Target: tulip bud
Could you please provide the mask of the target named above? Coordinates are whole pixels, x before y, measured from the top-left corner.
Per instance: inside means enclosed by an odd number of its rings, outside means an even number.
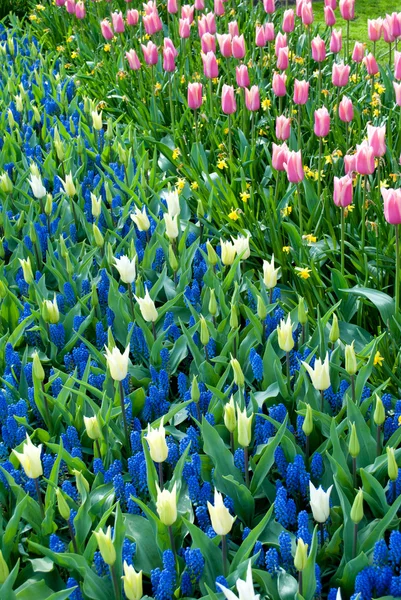
[[[246,407],[242,412],[237,404],[237,412],[238,434],[238,442],[241,447],[247,448],[250,444],[252,437],[252,427],[253,413],[249,418],[247,415],[247,411]]]
[[[231,355],[231,357],[230,364],[233,370],[234,380],[235,384],[239,387],[240,387],[244,386],[245,380],[244,375],[242,369],[238,360]]]
[[[111,527],[109,526],[106,533],[101,530],[97,532],[94,532],[98,545],[101,555],[105,563],[111,566],[115,564],[116,558],[116,553],[115,548],[113,542],[111,538]]]
[[[236,411],[235,407],[234,398],[232,394],[229,402],[224,405],[224,423],[227,429],[231,433],[235,432],[236,427]]]
[[[70,170],[70,173],[66,175],[65,181],[60,178],[59,178],[62,184],[65,194],[71,198],[75,196],[77,194],[77,190],[73,181],[72,173]]]
[[[32,110],[35,122],[38,123],[40,123],[41,119],[40,113],[37,107],[36,106],[32,106]]]
[[[53,301],[47,300],[43,302],[44,315],[44,319],[51,324],[55,324],[59,322],[60,315],[58,307],[56,294],[55,293]]]
[[[297,571],[302,571],[305,569],[307,562],[307,558],[308,544],[305,544],[302,538],[298,538],[295,556],[294,559],[294,565]]]
[[[352,376],[356,375],[357,369],[357,362],[355,353],[354,348],[354,343],[353,341],[351,345],[346,345],[345,350],[345,368],[348,374]]]
[[[72,472],[75,477],[76,481],[76,485],[79,493],[82,497],[84,494],[89,492],[90,488],[89,483],[86,479],[82,474],[82,472],[77,470],[78,469],[73,469]]]
[[[97,199],[95,194],[91,193],[91,207],[92,215],[95,219],[99,217],[101,213],[102,199],[100,195]]]
[[[130,350],[129,344],[122,354],[115,345],[110,351],[110,342],[109,347],[105,346],[105,353],[108,365],[112,379],[116,381],[120,381],[124,380],[127,375],[128,371],[129,354]]]
[[[162,523],[168,527],[174,524],[177,518],[177,501],[176,484],[175,482],[171,493],[165,488],[162,492],[156,482],[157,495],[156,508],[160,519]]]
[[[37,447],[33,444],[28,434],[26,434],[26,441],[23,446],[23,450],[21,454],[15,450],[12,451],[18,459],[27,477],[31,479],[36,479],[43,474],[43,470],[41,461],[41,457],[42,443]]]
[[[163,417],[160,423],[159,429],[153,429],[148,423],[148,432],[145,438],[148,442],[150,454],[153,461],[157,463],[162,463],[167,459],[168,453],[168,448],[165,437],[166,436],[165,429],[163,425]]]
[[[174,273],[178,270],[179,264],[176,256],[175,255],[172,245],[170,243],[168,250],[168,256],[170,265]]]
[[[93,128],[98,131],[102,130],[103,129],[102,112],[98,113],[97,111],[92,111],[91,116],[92,116]]]
[[[52,196],[49,192],[46,196],[46,200],[45,204],[44,211],[47,216],[49,216],[52,214],[53,204],[52,200]]]
[[[141,313],[145,321],[154,323],[158,317],[158,313],[154,302],[150,296],[148,289],[146,289],[145,296],[144,298],[139,298],[136,296],[134,296],[140,307]]]
[[[236,305],[233,303],[231,303],[230,316],[230,327],[231,329],[235,329],[237,328],[239,323]]]
[[[364,515],[363,506],[363,493],[362,489],[360,489],[357,494],[353,503],[351,510],[350,517],[353,522],[355,525],[359,524],[362,519]]]
[[[67,259],[66,258],[68,255],[68,250],[64,239],[62,235],[61,235],[59,239],[60,249],[60,253],[63,259]]]
[[[338,321],[338,319],[335,313],[333,315],[332,325],[330,331],[329,338],[330,342],[334,344],[339,338],[340,336]]]
[[[11,180],[7,173],[3,173],[0,177],[0,190],[4,192],[10,194],[13,190],[13,185]]]
[[[267,308],[264,302],[262,297],[259,295],[257,297],[257,312],[258,318],[263,322],[266,318],[267,314]]]
[[[298,319],[299,323],[303,326],[307,323],[307,309],[305,309],[305,305],[303,297],[299,297],[298,310]]]
[[[278,342],[280,349],[286,352],[290,352],[294,346],[294,342],[292,332],[292,324],[290,314],[288,314],[287,320],[281,319],[279,327],[277,325]]]
[[[222,495],[215,489],[214,496],[214,506],[209,502],[207,502],[209,513],[211,520],[212,526],[217,535],[227,535],[231,530],[236,517],[230,515],[229,511],[224,504]]]
[[[113,139],[114,139],[113,122],[111,116],[107,121],[107,128],[105,134],[105,138],[109,140],[109,141]]]
[[[37,381],[41,382],[43,381],[45,377],[45,373],[40,360],[39,356],[37,352],[34,352],[32,356],[33,360],[33,369],[32,367],[33,374]]]
[[[215,291],[212,287],[210,290],[210,296],[208,309],[210,314],[214,317],[217,313],[217,303],[215,295]]]
[[[101,432],[98,420],[96,416],[91,417],[87,417],[85,416],[83,417],[86,431],[87,434],[90,439],[95,440],[101,438]]]
[[[330,496],[333,486],[330,486],[326,492],[320,485],[318,489],[316,489],[312,482],[309,482],[310,498],[310,503],[313,515],[314,520],[319,523],[325,523],[329,517],[330,513]]]
[[[128,565],[126,561],[124,561],[124,575],[122,578],[124,586],[124,590],[127,600],[141,600],[143,596],[142,571],[140,571],[137,573],[132,565]]]
[[[68,521],[70,517],[70,508],[61,490],[57,486],[56,490],[57,504],[59,512],[62,518]]]
[[[92,284],[91,293],[91,301],[92,307],[96,308],[99,304],[99,300],[97,291],[97,287],[95,283]]]
[[[34,278],[30,261],[30,260],[29,256],[28,259],[24,260],[25,259],[19,259],[19,261],[23,271],[23,275],[25,282],[29,285],[33,283],[34,282]]]
[[[194,376],[192,380],[191,389],[191,400],[196,403],[199,402],[200,398],[200,392],[197,379],[197,376]]]
[[[388,470],[388,475],[390,480],[392,481],[396,481],[398,477],[398,466],[396,461],[395,456],[394,448],[387,447],[386,450],[387,454]]]
[[[381,426],[384,423],[385,419],[385,408],[382,401],[380,397],[376,394],[376,404],[374,414],[374,422],[377,426]]]
[[[309,403],[306,406],[306,413],[304,421],[302,425],[302,429],[305,435],[308,436],[312,433],[314,425],[313,424],[313,412],[311,407]]]
[[[211,266],[215,266],[218,262],[219,259],[217,254],[209,241],[206,242],[206,247],[207,251],[208,261]]]
[[[104,245],[104,238],[100,230],[96,224],[93,224],[93,230],[94,238],[96,245],[100,248],[102,248]]]
[[[197,218],[199,219],[204,217],[205,213],[205,212],[202,201],[199,197],[197,203]]]
[[[209,342],[210,337],[207,323],[205,319],[201,314],[200,316],[200,340],[202,344],[202,345],[206,346]]]
[[[360,446],[357,434],[355,423],[353,423],[351,427],[351,432],[349,444],[349,452],[352,458],[354,458],[354,459],[359,455],[360,451]]]

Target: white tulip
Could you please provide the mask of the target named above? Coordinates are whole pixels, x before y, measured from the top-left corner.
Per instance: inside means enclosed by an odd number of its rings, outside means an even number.
[[[238,236],[237,238],[231,237],[234,247],[236,251],[237,255],[242,255],[240,259],[244,260],[250,257],[250,252],[249,241],[251,237],[249,233],[247,236]]]
[[[164,196],[167,203],[168,213],[171,218],[180,214],[180,210],[179,197],[178,193],[176,190],[170,191],[164,193]]]
[[[166,229],[166,233],[170,240],[171,241],[172,241],[178,237],[178,215],[172,216],[168,213],[164,213],[164,217]]]
[[[63,179],[59,178],[62,184],[64,191],[67,196],[71,197],[75,196],[77,192],[73,179],[72,173],[70,170],[70,173],[66,175],[65,182]]]
[[[277,284],[277,276],[280,268],[275,269],[274,260],[274,255],[272,255],[271,262],[264,260],[263,263],[263,270],[264,282],[267,288],[270,289],[274,288]]]
[[[221,259],[223,264],[227,266],[231,265],[234,261],[236,253],[237,252],[234,244],[229,241],[224,242],[221,238],[220,240],[221,252]]]
[[[114,264],[119,273],[120,277],[123,282],[127,284],[131,284],[135,281],[136,277],[136,255],[131,261],[128,256],[123,255],[119,258],[114,258],[115,262]]]
[[[328,389],[330,386],[329,358],[329,356],[327,352],[323,363],[320,359],[316,359],[315,362],[314,369],[308,364],[304,361],[302,361],[302,365],[305,367],[309,374],[313,385],[316,390],[321,391]]]
[[[128,370],[129,354],[130,349],[129,344],[122,354],[117,347],[114,347],[111,352],[107,346],[105,346],[105,354],[112,379],[116,381],[120,381],[124,380],[127,375]]]
[[[29,178],[29,183],[31,187],[33,193],[36,199],[41,199],[46,196],[47,192],[45,187],[43,185],[40,175],[38,176],[32,174],[30,180]]]
[[[260,600],[260,594],[255,594],[252,576],[252,570],[251,561],[249,561],[246,576],[246,580],[237,579],[236,585],[239,595],[238,597],[231,591],[219,583],[216,583],[224,594],[227,600]]]
[[[28,434],[26,434],[26,443],[24,444],[22,453],[20,453],[15,450],[13,452],[20,462],[27,477],[32,479],[36,479],[43,474],[43,470],[41,461],[41,457],[42,443],[37,447],[33,444]]]
[[[130,216],[132,220],[136,225],[139,231],[143,231],[147,232],[150,227],[150,222],[146,212],[146,208],[147,207],[143,206],[142,213],[136,206],[135,211],[135,212],[130,215]]]
[[[332,484],[325,493],[321,486],[317,489],[315,487],[312,482],[309,482],[310,494],[310,503],[313,515],[316,522],[321,523],[325,523],[329,517],[330,511],[330,496],[333,486]]]
[[[146,322],[155,322],[158,317],[157,309],[156,309],[154,301],[150,297],[148,289],[146,289],[145,298],[138,298],[136,295],[135,298],[138,303],[140,307],[141,313]]]

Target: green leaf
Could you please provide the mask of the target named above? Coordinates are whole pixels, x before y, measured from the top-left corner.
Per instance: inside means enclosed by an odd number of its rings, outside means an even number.
[[[260,486],[268,474],[274,462],[274,454],[277,447],[280,443],[286,429],[288,420],[288,414],[287,414],[284,421],[275,435],[269,442],[264,449],[255,469],[250,486],[251,493],[256,494]]]

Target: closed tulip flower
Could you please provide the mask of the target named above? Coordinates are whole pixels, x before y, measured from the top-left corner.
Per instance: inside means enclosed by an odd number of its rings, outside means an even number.
[[[342,47],[342,30],[337,30],[333,29],[332,32],[330,42],[330,51],[334,53],[338,53],[341,51]]]
[[[334,10],[336,10],[337,4],[337,0],[324,0],[324,6],[329,6]]]
[[[141,68],[141,64],[137,55],[136,51],[133,49],[129,50],[131,51],[125,53],[126,58],[128,62],[129,66],[131,70],[138,70]]]
[[[314,20],[313,10],[312,5],[312,3],[305,0],[302,4],[301,11],[301,17],[303,25],[308,26],[312,24]]]
[[[276,269],[274,263],[274,255],[272,255],[271,261],[263,260],[263,277],[264,283],[267,289],[270,290],[277,286],[277,281],[279,268]]]
[[[176,484],[175,482],[171,492],[165,488],[162,492],[156,482],[157,495],[156,508],[160,519],[162,523],[168,527],[172,526],[177,519],[177,497]]]
[[[383,21],[383,26],[382,30],[383,38],[385,42],[390,44],[394,42],[396,38],[394,34],[394,32],[392,24],[391,19],[389,19],[389,15],[387,15],[385,19]]]
[[[76,6],[75,0],[67,0],[65,6],[66,4],[66,9],[68,14],[75,14],[75,10]]]
[[[128,256],[123,255],[119,258],[114,258],[114,265],[119,273],[120,277],[123,282],[127,284],[131,284],[135,281],[136,277],[136,255],[131,261]]]
[[[139,13],[137,9],[131,9],[126,12],[127,25],[130,26],[135,26],[138,24],[139,20]]]
[[[163,49],[163,70],[166,72],[172,72],[174,71],[176,67],[175,62],[175,57],[174,53],[171,48],[168,47]]]
[[[90,417],[88,417],[84,416],[84,421],[86,432],[89,438],[93,440],[98,440],[101,436],[101,432],[98,420],[96,416]]]
[[[348,374],[352,376],[356,374],[357,372],[357,361],[354,348],[354,342],[351,343],[353,344],[347,344],[345,347],[345,368]]]
[[[292,324],[290,315],[288,315],[287,320],[281,319],[279,327],[277,325],[278,342],[280,349],[286,352],[290,352],[294,346],[294,341],[292,331],[293,324]]]
[[[247,571],[246,580],[237,579],[236,584],[237,589],[239,594],[238,598],[232,591],[228,589],[218,582],[216,584],[224,594],[226,600],[260,600],[260,594],[255,594],[254,586],[252,576],[252,564],[250,559],[248,565]]]
[[[264,47],[266,43],[264,27],[262,26],[257,25],[256,28],[255,39],[255,43],[257,47]]]
[[[349,175],[345,175],[343,178],[334,177],[334,193],[333,198],[335,205],[339,207],[344,208],[348,206],[352,203],[353,195],[353,184],[352,179]]]
[[[229,33],[232,37],[240,35],[239,30],[238,22],[236,21],[231,21],[233,22],[229,22],[228,27]]]
[[[186,39],[190,37],[190,28],[191,26],[189,20],[186,18],[183,19],[181,17],[179,20],[179,35],[181,39]]]
[[[348,20],[353,20],[355,16],[355,0],[340,0],[339,5],[341,15],[343,19]]]
[[[234,381],[234,382],[238,387],[242,387],[244,385],[245,379],[239,361],[231,355],[230,364],[233,371]]]
[[[300,536],[297,541],[296,551],[294,558],[294,566],[297,571],[302,571],[306,568],[307,560],[307,556],[308,544],[305,544],[302,538]]]
[[[372,53],[369,53],[368,55],[364,57],[363,62],[366,68],[369,75],[375,75],[380,72],[379,71],[378,65],[376,60]]]
[[[288,151],[287,156],[287,160],[284,164],[289,182],[294,183],[300,183],[304,178],[304,172],[302,164],[302,157],[301,150],[297,151]]]
[[[395,51],[394,56],[394,77],[399,80],[401,80],[401,52]]]
[[[393,225],[397,225],[401,224],[401,189],[387,189],[383,187],[381,189],[381,194],[383,198],[384,204],[384,215],[387,222]]]
[[[172,218],[169,213],[165,213],[164,216],[165,223],[166,229],[166,234],[168,238],[169,238],[171,242],[175,240],[178,236],[179,235],[178,222],[178,215],[174,215]]]
[[[238,87],[246,88],[250,85],[250,81],[248,71],[248,69],[246,65],[242,64],[243,65],[236,66],[236,80]]]
[[[318,62],[322,62],[325,60],[326,56],[326,48],[324,40],[323,40],[319,35],[312,39],[311,43],[312,57],[314,61]]]
[[[265,23],[263,27],[264,29],[265,43],[274,41],[275,37],[274,24],[273,22],[267,22],[269,23]]]
[[[246,449],[249,446],[252,439],[252,427],[253,413],[249,418],[247,415],[247,411],[246,407],[242,412],[237,404],[237,415],[238,437],[238,441],[239,445]]]
[[[237,256],[241,256],[241,259],[244,260],[248,259],[250,255],[249,241],[251,237],[249,233],[247,236],[241,236],[241,235],[236,238],[232,236],[231,237]]]
[[[289,9],[285,11],[284,10],[282,28],[284,32],[289,33],[293,31],[295,27],[295,17],[293,9]]]
[[[148,442],[150,454],[153,461],[157,463],[162,463],[167,459],[168,453],[168,447],[166,441],[166,436],[165,429],[163,425],[163,417],[160,424],[159,429],[153,429],[148,423],[148,432],[145,438]]]
[[[26,434],[26,441],[23,446],[22,453],[18,452],[15,450],[12,451],[19,461],[27,477],[31,479],[38,479],[43,473],[41,459],[42,443],[37,447],[33,444],[28,434]]]
[[[326,107],[323,107],[315,111],[314,116],[314,132],[316,136],[321,137],[326,137],[330,130],[330,116]]]
[[[372,147],[365,140],[361,145],[357,145],[357,151],[355,157],[355,168],[358,173],[362,175],[368,175],[373,174],[375,168],[374,151]]]
[[[265,12],[268,14],[273,14],[275,10],[275,0],[263,0],[263,4]]]
[[[205,7],[205,3],[204,0],[195,0],[194,5],[195,9],[199,11],[203,11]]]
[[[344,65],[344,63],[333,63],[332,76],[332,82],[334,86],[338,87],[342,87],[346,85],[349,81],[350,67],[349,65]]]
[[[348,175],[352,175],[353,172],[356,171],[356,156],[355,154],[353,155],[344,155],[344,165],[345,173]]]
[[[191,25],[194,19],[194,13],[195,7],[187,4],[188,5],[183,5],[181,9],[181,17],[183,18],[187,18],[189,21]]]
[[[276,66],[279,70],[283,71],[287,69],[289,65],[289,49],[288,47],[284,47],[279,49]]]
[[[142,571],[136,572],[133,566],[128,564],[124,559],[124,574],[122,577],[123,582],[124,590],[127,600],[142,600],[143,594]]]
[[[224,58],[230,58],[232,55],[232,42],[231,35],[229,34],[217,34],[217,39],[219,44],[219,48],[221,53]]]
[[[236,249],[234,245],[234,244],[229,241],[226,241],[220,240],[221,252],[221,258],[223,265],[228,266],[232,265],[234,261],[236,254]]]
[[[58,307],[56,294],[54,292],[54,297],[53,301],[47,300],[46,299],[43,303],[46,315],[47,315],[47,319],[46,319],[49,323],[54,324],[58,323],[60,316]]]
[[[114,545],[111,536],[111,529],[110,525],[105,533],[101,530],[94,532],[102,558],[107,565],[113,566],[116,560],[116,553]]]
[[[34,278],[30,260],[29,256],[26,260],[24,259],[19,259],[20,265],[22,269],[23,273],[23,277],[25,281],[28,285],[32,284],[34,282]]]
[[[77,192],[76,187],[73,180],[72,172],[70,170],[70,173],[66,175],[65,180],[63,180],[59,178],[62,184],[63,188],[64,191],[67,196],[71,197],[75,196]]]
[[[154,302],[150,296],[148,288],[146,290],[144,298],[138,298],[136,295],[135,298],[138,303],[140,307],[141,313],[145,321],[154,323],[158,317],[158,313]]]
[[[167,204],[168,213],[172,218],[180,214],[180,208],[179,197],[178,192],[174,189],[172,190],[170,189],[166,192],[164,192],[164,196]]]
[[[355,42],[355,43],[352,55],[352,60],[357,63],[361,63],[363,60],[365,52],[365,48],[364,44],[359,42]]]
[[[38,176],[32,174],[30,180],[29,178],[29,183],[33,194],[36,199],[41,199],[45,197],[47,193],[46,189],[43,184],[40,175]]]
[[[215,53],[216,51],[216,41],[215,36],[209,33],[205,33],[202,37],[201,40],[201,44],[202,52],[206,54],[209,52]]]
[[[379,41],[381,37],[382,33],[382,31],[383,23],[381,18],[371,20],[370,18],[368,21],[368,36],[370,41],[375,42]]]
[[[236,104],[235,95],[233,86],[229,86],[224,83],[222,91],[222,109],[224,113],[230,115],[236,112],[237,107]]]
[[[385,141],[386,131],[386,126],[376,127],[369,124],[367,125],[368,143],[372,148],[375,157],[381,157],[385,155],[386,151],[386,145]]]
[[[302,80],[302,81],[295,79],[294,84],[294,95],[293,100],[295,105],[305,105],[308,100],[309,86],[309,82]]]
[[[354,112],[353,105],[351,99],[344,95],[339,105],[339,117],[341,121],[346,122],[348,123],[352,121],[354,117]]]
[[[401,107],[401,83],[399,83],[393,82],[394,92],[395,90],[396,101],[397,105]]]
[[[204,74],[206,78],[213,79],[218,77],[218,65],[215,53],[211,51],[206,53],[205,55],[202,51],[201,56],[203,64]]]
[[[310,503],[313,516],[314,520],[319,523],[325,523],[329,517],[330,513],[330,496],[333,486],[332,484],[325,492],[320,485],[318,489],[316,489],[312,482],[309,482],[310,498]]]
[[[329,355],[327,353],[324,361],[322,363],[321,359],[316,359],[315,362],[314,368],[304,361],[302,361],[302,364],[308,372],[309,374],[314,388],[319,391],[324,391],[330,387]]]
[[[169,14],[176,14],[178,11],[178,7],[177,0],[167,0],[167,10]]]
[[[328,27],[333,27],[336,23],[336,17],[334,11],[331,6],[328,6],[324,7],[324,14],[325,22]]]
[[[224,423],[227,429],[231,433],[235,432],[236,427],[236,408],[233,395],[232,395],[229,402],[224,405]]]
[[[115,381],[121,381],[125,379],[127,375],[128,371],[128,367],[130,347],[128,345],[123,354],[116,346],[111,350],[105,345],[105,355],[107,360],[107,364],[110,371],[111,378]]]
[[[237,59],[241,59],[244,58],[246,50],[245,47],[244,35],[239,35],[241,36],[234,36],[232,39],[232,53],[233,57]]]
[[[272,148],[273,152],[272,153],[272,167],[278,171],[285,171],[285,166],[284,166],[287,161],[288,151],[288,147],[285,142],[281,145],[277,145],[273,142]]]
[[[150,40],[146,46],[142,44],[141,46],[146,64],[150,66],[153,66],[157,64],[158,60],[158,50],[156,45],[151,41]]]
[[[136,225],[139,231],[143,231],[147,232],[150,227],[150,222],[146,212],[146,206],[143,206],[142,212],[136,207],[134,212],[130,216],[132,220]]]
[[[202,83],[194,82],[196,83],[188,83],[188,92],[187,96],[188,102],[188,106],[193,110],[199,109],[202,104],[202,90],[203,88]]]
[[[276,37],[275,40],[275,53],[277,57],[281,48],[289,47],[288,46],[287,35],[280,32],[278,32]]]
[[[214,494],[214,507],[208,500],[207,504],[210,517],[213,529],[217,535],[227,535],[231,530],[236,518],[230,515],[229,511],[224,504],[222,495],[215,489]]]
[[[276,117],[276,136],[278,140],[283,140],[281,141],[287,140],[290,136],[290,129],[291,123],[290,118],[287,118],[283,115]]]
[[[225,15],[224,2],[223,0],[214,0],[214,14],[219,17]]]
[[[86,11],[85,6],[82,0],[81,0],[79,1],[78,1],[75,7],[75,14],[76,18],[80,20],[84,19],[86,15]]]
[[[287,76],[284,74],[274,73],[273,78],[272,86],[273,90],[273,93],[278,97],[282,97],[286,95],[286,84]]]
[[[260,110],[260,100],[259,89],[257,85],[253,85],[250,89],[245,89],[245,100],[246,108],[250,111],[254,112]]]

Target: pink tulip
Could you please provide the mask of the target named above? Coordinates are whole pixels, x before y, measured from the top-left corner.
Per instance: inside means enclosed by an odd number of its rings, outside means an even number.
[[[290,136],[291,124],[291,120],[283,115],[281,115],[276,117],[276,138],[281,141],[287,140]]]
[[[147,65],[152,66],[157,64],[158,60],[158,50],[156,45],[151,41],[149,41],[147,45],[141,45],[144,57],[144,59]]]
[[[282,34],[281,32],[278,32],[275,41],[275,53],[277,57],[280,49],[288,46],[286,34]]]
[[[120,10],[120,12],[116,12],[112,13],[112,20],[113,28],[115,33],[123,33],[125,29],[123,16],[121,12]]]
[[[250,89],[245,89],[245,100],[246,108],[250,111],[258,111],[260,108],[260,100],[259,89],[257,85],[253,85]]]
[[[201,41],[201,45],[203,54],[204,53],[210,52],[210,51],[214,53],[216,52],[216,43],[215,36],[209,33],[206,33],[202,36]]]
[[[394,56],[394,77],[399,80],[401,80],[401,52],[395,51]]]
[[[272,158],[272,165],[275,170],[280,171],[284,171],[285,169],[284,165],[287,161],[288,152],[288,148],[285,142],[281,145],[277,145],[273,142],[272,149],[273,147]]]
[[[355,42],[355,43],[352,55],[352,60],[357,63],[361,63],[363,59],[365,53],[365,49],[364,44],[359,42]]]
[[[390,224],[395,225],[399,225],[401,222],[401,189],[387,189],[382,186],[381,191],[384,203],[384,214],[386,221]]]
[[[330,6],[326,6],[324,9],[324,14],[325,22],[328,27],[333,27],[336,23],[336,19],[334,11]]]
[[[113,39],[114,35],[110,22],[105,19],[101,23],[101,32],[103,36],[106,40],[109,40]]]
[[[317,36],[311,40],[312,57],[316,62],[322,62],[325,60],[326,56],[326,49],[324,40],[320,38],[319,34],[318,36]]]
[[[370,41],[376,42],[380,40],[382,33],[382,31],[383,23],[381,18],[380,18],[372,20],[368,19],[368,36]]]
[[[338,53],[341,51],[342,47],[342,30],[337,30],[333,29],[332,31],[330,43],[330,51],[334,53]]]
[[[179,35],[181,39],[186,39],[190,37],[190,24],[188,19],[184,17],[184,19],[180,18],[179,21]]]
[[[205,19],[206,17],[207,30],[209,33],[214,34],[216,33],[216,22],[214,13],[210,12],[206,14]]]
[[[397,105],[401,107],[401,83],[399,83],[393,82],[394,92],[395,90],[396,101]]]
[[[317,109],[314,113],[314,131],[315,135],[322,138],[327,136],[330,130],[330,116],[326,107],[321,107],[323,108]]]
[[[176,69],[175,62],[175,56],[173,52],[169,47],[163,49],[163,70],[167,72],[172,72]]]
[[[188,86],[188,96],[187,94],[188,105],[190,109],[195,110],[199,109],[202,104],[203,99],[202,98],[202,83],[189,83]]]
[[[181,7],[181,18],[186,18],[189,20],[190,24],[193,22],[194,18],[194,14],[195,6],[185,5]]]
[[[277,68],[282,71],[286,70],[288,68],[289,64],[289,49],[290,48],[286,47],[284,48],[280,48],[277,59]]]
[[[232,37],[237,36],[239,36],[239,29],[237,21],[231,21],[233,22],[229,22],[228,27],[229,33]]]
[[[392,22],[388,19],[388,14],[385,19],[383,21],[383,27],[382,31],[383,35],[383,38],[386,43],[393,43],[396,39],[393,32]]]
[[[66,5],[66,11],[70,14],[74,14],[75,16],[75,9],[76,3],[75,5],[75,0],[67,0]]]
[[[330,7],[334,10],[336,9],[336,0],[324,0],[324,5],[325,7],[329,6]]]
[[[344,65],[344,63],[335,63],[334,61],[332,71],[332,82],[334,86],[338,87],[342,87],[346,85],[349,81],[350,67],[349,65]]]
[[[271,42],[275,39],[274,24],[273,22],[269,22],[264,25],[265,43],[270,42]]]
[[[386,145],[385,141],[386,131],[386,126],[376,127],[369,124],[367,125],[368,143],[372,148],[375,157],[381,157],[385,155],[386,151]]]
[[[177,0],[167,0],[167,10],[169,14],[175,14],[179,11],[178,10]]]
[[[301,17],[303,25],[308,26],[312,24],[314,20],[314,18],[313,11],[311,2],[304,1],[302,5],[301,12]]]
[[[359,174],[364,175],[370,175],[374,173],[375,167],[375,160],[373,148],[369,145],[367,141],[364,141],[361,145],[357,145],[357,150],[355,156],[355,169]]]
[[[397,13],[393,12],[391,15],[387,15],[387,21],[388,19],[390,29],[393,37],[396,39],[400,36],[401,33],[400,26]]]
[[[369,75],[374,75],[378,73],[379,71],[378,65],[376,60],[372,53],[369,53],[368,55],[364,57],[363,62],[366,68]]]
[[[146,3],[143,3],[143,7],[146,15],[150,15],[151,14],[155,11],[157,12],[157,8],[156,1],[150,0]]]
[[[353,172],[356,171],[356,156],[355,154],[353,155],[344,155],[344,165],[345,173],[348,175],[352,175]]]
[[[236,66],[236,80],[238,87],[246,88],[250,85],[250,81],[248,71],[248,69],[246,65],[242,64],[243,65]]]
[[[355,16],[355,0],[340,0],[339,5],[341,15],[343,19],[348,20],[353,20]]]
[[[141,64],[137,55],[136,51],[133,49],[129,50],[131,51],[125,53],[126,58],[129,64],[130,69],[133,70],[138,70],[141,68]]]
[[[286,95],[286,80],[287,78],[285,74],[274,73],[273,77],[272,86],[273,92],[277,97],[281,97]]]
[[[143,16],[143,24],[147,35],[152,35],[162,30],[162,23],[159,16],[157,12],[151,12],[153,13]]]
[[[296,16],[300,18],[301,18],[302,8],[302,6],[305,0],[296,0]]]
[[[348,123],[352,121],[354,117],[354,111],[352,102],[347,96],[343,96],[338,108],[339,112],[339,117],[341,121]]]
[[[225,14],[225,12],[223,0],[214,0],[214,14],[217,16],[221,16]]]
[[[287,175],[289,182],[299,184],[304,178],[304,172],[302,163],[302,159],[301,150],[297,151],[288,151],[287,155],[287,159],[284,165]]]
[[[333,199],[336,206],[344,208],[348,206],[352,203],[353,197],[353,184],[352,177],[346,174],[343,178],[334,177],[334,190]]]
[[[232,39],[232,53],[233,57],[237,59],[241,59],[244,58],[246,50],[245,49],[245,45],[244,36],[242,35],[240,36],[234,36]]]
[[[202,51],[201,56],[203,64],[205,78],[206,77],[210,79],[218,78],[218,65],[216,57],[214,53],[211,51],[205,54]]]
[[[77,19],[81,20],[85,18],[86,14],[86,11],[85,6],[82,0],[79,0],[76,5],[75,8],[75,14],[77,18]]]
[[[195,9],[199,11],[200,11],[204,10],[205,6],[204,0],[195,0],[194,5]]]
[[[164,47],[165,49],[169,48],[172,52],[175,59],[178,55],[178,52],[170,38],[166,37],[165,39],[164,37]]]
[[[295,27],[295,18],[294,11],[291,9],[287,9],[289,10],[284,11],[282,28],[285,33],[289,33],[293,31]]]
[[[223,57],[228,58],[232,56],[232,43],[231,36],[228,34],[217,34],[217,38],[219,45],[220,51],[223,56]]]
[[[309,86],[309,82],[302,80],[302,81],[295,79],[294,84],[294,95],[293,100],[294,104],[298,105],[302,105],[306,104],[308,100]]]
[[[131,9],[127,11],[126,15],[127,25],[131,26],[135,26],[138,24],[139,18],[139,14],[138,10],[134,9]]]
[[[226,114],[232,114],[236,112],[237,107],[235,98],[234,87],[224,84],[222,90],[222,111]]]
[[[275,0],[263,0],[264,9],[267,14],[273,14],[275,10]]]
[[[66,1],[67,0],[56,0],[56,6],[61,7],[65,5]]]
[[[256,26],[256,28],[255,43],[257,47],[264,47],[266,43],[264,28],[263,26]]]

